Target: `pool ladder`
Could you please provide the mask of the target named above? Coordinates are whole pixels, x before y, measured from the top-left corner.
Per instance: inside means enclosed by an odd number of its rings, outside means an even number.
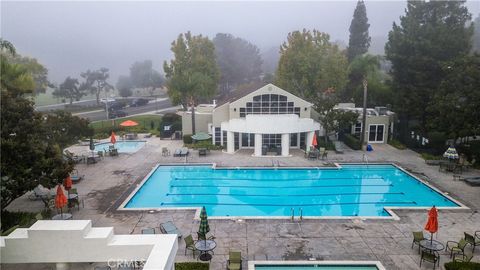
[[[367,169],[368,169],[368,165],[369,165],[368,159],[366,153],[364,153],[363,156],[363,163],[367,165]]]
[[[291,211],[291,221],[294,222],[295,220],[295,210],[292,206]],[[303,219],[303,212],[302,208],[299,208],[299,217],[298,221],[301,222]]]

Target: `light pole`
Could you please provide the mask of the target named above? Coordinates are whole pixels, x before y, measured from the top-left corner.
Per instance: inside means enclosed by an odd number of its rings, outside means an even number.
[[[363,82],[363,90],[364,88],[363,97],[363,108],[362,123],[362,127],[361,140],[362,148],[364,151],[365,154],[366,146],[366,127],[367,107],[367,89],[368,83],[366,79],[364,79]]]

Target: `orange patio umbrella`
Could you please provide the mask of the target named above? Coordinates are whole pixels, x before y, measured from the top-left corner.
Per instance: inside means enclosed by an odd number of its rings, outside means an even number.
[[[136,122],[131,120],[127,120],[125,121],[121,123],[120,122],[120,126],[127,127],[137,126],[139,124]]]
[[[116,141],[115,133],[112,131],[110,139],[110,141],[113,145],[114,143],[115,145]]]
[[[66,176],[68,177],[64,179],[63,185],[65,189],[66,191],[67,189],[67,191],[71,189],[73,184],[72,180],[70,176]]]
[[[61,187],[61,185],[58,185],[55,200],[55,206],[58,210],[59,208],[62,216],[63,215],[62,210],[63,207],[67,205],[68,201],[67,198],[64,193]]]
[[[313,135],[312,146],[316,147],[318,145],[317,140],[316,136],[317,138],[316,134]]]
[[[428,219],[424,229],[431,233],[431,242],[433,239],[433,234],[437,232],[438,230],[438,212],[435,206],[434,206],[429,210],[428,215]]]

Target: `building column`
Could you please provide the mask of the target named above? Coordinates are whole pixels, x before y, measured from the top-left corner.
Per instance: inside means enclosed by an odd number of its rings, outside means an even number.
[[[233,154],[234,152],[234,133],[231,131],[227,131],[227,153]]]
[[[306,144],[306,151],[309,151],[311,146],[312,146],[313,137],[314,135],[314,131],[310,132],[307,132],[306,137],[305,146]]]
[[[255,134],[254,151],[254,156],[262,156],[262,135],[260,134]]]
[[[286,133],[281,135],[281,152],[282,156],[289,156],[290,138],[290,134]]]

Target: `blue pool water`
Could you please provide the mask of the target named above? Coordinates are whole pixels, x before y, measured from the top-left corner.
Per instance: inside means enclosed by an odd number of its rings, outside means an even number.
[[[137,151],[141,148],[146,144],[146,141],[117,141],[115,144],[115,148],[117,148],[119,153],[133,153]],[[112,144],[108,142],[109,143],[100,143],[95,145],[95,151],[107,151],[109,150],[109,146],[113,145]]]
[[[384,207],[404,207],[459,206],[450,200],[404,172],[393,165],[342,165],[342,169],[250,169],[246,168],[232,169],[215,169],[210,166],[159,166],[126,205],[126,208],[198,207],[205,206],[210,216],[290,216],[293,207],[297,216],[301,207],[304,216],[389,216]]]
[[[311,270],[315,269],[322,270],[378,270],[378,269],[375,265],[371,266],[367,265],[256,265],[254,270]]]

